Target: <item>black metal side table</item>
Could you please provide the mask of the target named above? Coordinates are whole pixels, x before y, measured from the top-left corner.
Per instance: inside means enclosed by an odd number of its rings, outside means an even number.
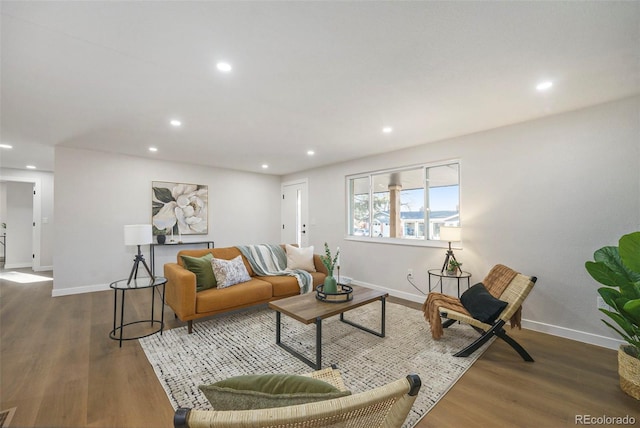
[[[470,286],[470,281],[471,273],[463,271],[458,272],[456,275],[449,275],[437,269],[428,270],[429,292],[433,291],[437,287],[439,286],[441,294],[443,291],[443,279],[448,278],[457,281],[457,297],[460,298],[460,284],[461,280],[466,280],[467,284],[467,290]],[[432,276],[436,282],[432,289]]]
[[[159,332],[162,334],[164,323],[165,287],[167,279],[163,277],[157,277],[153,278],[146,278],[132,279],[128,285],[127,278],[110,283],[110,288],[114,290],[114,305],[113,328],[109,335],[111,339],[118,340],[120,348],[123,340],[133,340],[148,336]],[[149,289],[148,288],[152,289],[151,310],[151,319],[140,320],[124,323],[125,292],[131,290]],[[132,336],[124,337],[123,332],[125,327],[132,324],[149,323],[153,327],[156,323],[159,327],[149,333],[137,336]],[[162,285],[162,293],[158,289],[161,299],[161,316],[159,320],[155,318],[155,299],[156,289]],[[119,324],[117,326],[118,291],[121,291]]]
[[[443,279],[448,278],[457,281],[457,297],[460,298],[460,280],[466,280],[467,284],[467,290],[470,286],[470,281],[471,273],[463,271],[459,271],[456,275],[449,275],[437,269],[433,269],[428,271],[429,291],[430,292],[439,285],[441,294],[443,291]],[[456,321],[452,319],[445,319],[442,325],[444,329],[455,323]],[[433,288],[431,283],[432,277],[437,278],[437,281]]]

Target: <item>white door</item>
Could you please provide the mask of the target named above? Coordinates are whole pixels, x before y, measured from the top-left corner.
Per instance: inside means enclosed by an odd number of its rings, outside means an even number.
[[[300,181],[283,183],[282,188],[281,217],[282,221],[281,238],[281,242],[290,244],[295,243],[302,247],[308,246],[308,205],[308,184],[306,179]]]

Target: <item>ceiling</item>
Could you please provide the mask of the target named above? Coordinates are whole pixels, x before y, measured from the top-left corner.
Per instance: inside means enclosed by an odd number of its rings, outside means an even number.
[[[70,147],[279,175],[422,144],[572,110],[640,93],[640,2],[275,2],[137,1],[45,2],[1,1],[1,143],[13,145],[13,149],[0,149],[1,167],[21,168],[31,163],[41,170],[54,171],[54,147]],[[552,80],[553,86],[548,92],[536,92],[535,85],[544,80]],[[227,61],[234,68],[227,74],[215,69],[218,61]],[[168,123],[175,117],[183,122],[178,129]],[[390,134],[381,132],[386,125],[394,128]]]

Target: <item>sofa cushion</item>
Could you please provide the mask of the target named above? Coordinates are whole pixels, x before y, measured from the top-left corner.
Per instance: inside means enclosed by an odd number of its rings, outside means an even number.
[[[326,279],[326,274],[322,272],[311,272],[310,274],[312,277],[314,290],[316,286],[317,286],[324,283],[325,277]]]
[[[253,278],[247,282],[226,288],[213,288],[196,293],[196,313],[203,313],[223,311],[252,304],[257,304],[269,301],[272,297],[272,284],[259,279]]]
[[[300,248],[287,244],[285,245],[287,260],[287,268],[292,270],[295,269],[300,269],[309,272],[315,272],[316,270],[314,263],[314,247],[312,246]]]
[[[184,267],[196,275],[196,291],[200,291],[217,286],[216,285],[216,279],[213,272],[211,261],[214,257],[209,253],[208,253],[201,257],[193,257],[185,255],[181,255]]]
[[[251,279],[243,262],[241,256],[238,256],[231,260],[227,260],[214,258],[211,261],[213,272],[215,276],[217,284],[217,288],[223,288],[248,281]]]
[[[271,284],[273,288],[273,296],[276,297],[290,296],[295,295],[300,293],[300,286],[296,278],[292,276],[287,276],[284,275],[280,276],[264,276],[256,277]]]
[[[228,410],[248,410],[289,406],[332,399],[350,395],[350,391],[340,391],[329,383],[309,377],[296,375],[282,374],[275,374],[271,375],[252,375],[238,376],[209,385],[200,385],[199,389],[203,392],[215,410],[221,411]]]

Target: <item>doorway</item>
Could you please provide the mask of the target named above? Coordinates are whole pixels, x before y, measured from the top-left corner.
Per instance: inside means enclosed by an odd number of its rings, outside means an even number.
[[[282,195],[281,208],[281,220],[282,225],[281,234],[281,243],[297,244],[300,248],[308,246],[309,237],[308,236],[308,179],[282,183],[281,190]]]
[[[36,219],[40,217],[41,209],[41,180],[37,178],[15,177],[0,176],[2,207],[0,211],[1,222],[7,225],[0,233],[6,235],[3,240],[4,260],[3,269],[31,268],[33,270],[40,270],[40,224]]]

